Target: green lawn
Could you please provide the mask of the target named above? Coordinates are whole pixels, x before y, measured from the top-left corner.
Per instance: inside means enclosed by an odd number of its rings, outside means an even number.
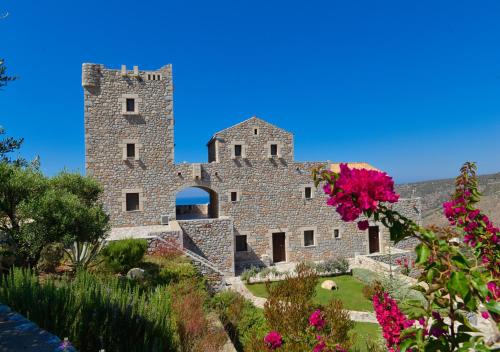
[[[380,328],[378,324],[366,323],[361,322],[357,322],[353,330],[356,333],[355,346],[357,348],[362,352],[369,352],[366,347],[366,341],[375,342],[381,339],[382,336]]]
[[[327,304],[332,298],[336,298],[342,301],[345,309],[360,311],[373,311],[372,302],[364,297],[362,293],[363,283],[355,277],[347,275],[341,275],[343,276],[331,277],[326,277],[320,278],[319,282],[316,288],[315,302],[323,305]],[[261,297],[267,297],[267,292],[264,283],[259,283],[257,284],[246,284],[247,288],[256,296]],[[331,291],[320,288],[322,282],[329,279],[330,279],[336,282],[339,289]]]

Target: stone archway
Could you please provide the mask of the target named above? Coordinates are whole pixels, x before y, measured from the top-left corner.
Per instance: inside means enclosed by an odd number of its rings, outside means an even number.
[[[219,204],[218,193],[209,187],[196,184],[189,185],[185,185],[176,191],[176,219],[179,220],[187,220],[200,219],[215,218],[219,218]],[[199,203],[193,197],[193,204],[187,204],[190,202],[178,202],[177,195],[180,193],[191,188],[194,189],[200,189],[207,193],[208,197],[208,203]]]

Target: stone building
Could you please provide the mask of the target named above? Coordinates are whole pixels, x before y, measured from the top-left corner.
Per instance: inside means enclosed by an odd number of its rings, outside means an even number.
[[[388,235],[383,227],[373,223],[367,232],[358,230],[355,223],[343,223],[333,208],[326,206],[324,193],[313,186],[310,168],[327,164],[334,170],[339,165],[326,162],[299,162],[294,160],[293,134],[254,116],[238,124],[213,134],[208,143],[208,161],[204,163],[175,163],[172,66],[168,65],[154,71],[139,70],[135,65],[132,71],[123,66],[120,70],[108,69],[102,65],[85,63],[82,69],[82,83],[84,90],[86,165],[87,174],[101,182],[104,188],[103,201],[113,227],[111,238],[128,237],[154,237],[158,235],[204,258],[226,274],[234,273],[236,266],[347,257],[375,252],[384,252],[389,244]],[[198,187],[210,193],[209,206],[176,206],[176,194],[187,187]],[[412,218],[419,218],[420,209],[419,199],[402,199],[395,206]],[[367,163],[351,163],[352,167],[372,168]]]

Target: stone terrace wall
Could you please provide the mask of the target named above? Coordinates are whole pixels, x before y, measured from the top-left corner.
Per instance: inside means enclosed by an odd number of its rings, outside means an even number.
[[[219,218],[217,219],[181,220],[177,221],[184,233],[184,247],[189,250],[205,258],[216,266],[220,271],[228,273],[234,273],[234,252],[233,229],[233,221],[229,218]]]
[[[148,239],[149,245],[148,249],[148,253],[160,252],[164,250],[169,251],[177,250],[182,251],[183,247],[183,232],[179,225],[175,222],[171,222],[170,225],[171,231],[154,232],[150,233],[151,238]]]

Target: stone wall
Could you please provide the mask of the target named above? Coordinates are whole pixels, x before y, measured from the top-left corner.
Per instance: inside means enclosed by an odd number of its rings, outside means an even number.
[[[184,247],[189,250],[205,258],[223,272],[228,273],[234,273],[234,254],[233,231],[233,223],[231,218],[220,218],[217,219],[181,220],[177,221],[184,233]]]
[[[172,73],[170,64],[154,72],[161,73],[161,80],[147,80],[148,71],[138,71],[138,77],[129,72],[124,77],[120,71],[107,69],[100,65],[84,64],[81,82],[84,86],[85,114],[86,172],[101,182],[104,188],[103,200],[113,227],[158,225],[162,215],[167,215],[171,221],[176,219],[176,193],[188,187],[197,187],[207,190],[211,196],[211,213],[228,220],[197,220],[193,222],[179,221],[186,234],[184,238],[185,246],[191,245],[206,253],[207,258],[229,271],[234,271],[234,262],[263,264],[263,258],[273,259],[272,233],[285,232],[285,252],[287,261],[310,260],[314,261],[368,253],[368,232],[358,230],[355,223],[343,223],[334,208],[326,206],[326,199],[321,189],[313,189],[311,200],[304,198],[304,186],[313,187],[310,169],[330,162],[294,162],[293,134],[256,117],[251,118],[214,134],[208,144],[210,162],[199,164],[174,164]],[[139,100],[139,114],[135,116],[123,115],[120,100],[124,94],[136,94]],[[124,139],[138,140],[140,160],[123,160],[123,143]],[[137,211],[124,211],[124,194],[128,189],[140,194],[141,209]],[[247,251],[234,253],[233,235],[247,235]],[[416,217],[414,199],[409,202],[401,200],[397,207],[410,217]],[[314,245],[306,247],[303,242],[305,230],[314,230]],[[380,226],[382,251],[390,244],[387,230]],[[244,155],[235,158],[232,151],[235,144],[243,145]],[[269,155],[270,144],[278,144],[278,156]],[[231,201],[230,192],[238,192],[238,201]],[[340,238],[334,238],[334,229],[340,230]]]

